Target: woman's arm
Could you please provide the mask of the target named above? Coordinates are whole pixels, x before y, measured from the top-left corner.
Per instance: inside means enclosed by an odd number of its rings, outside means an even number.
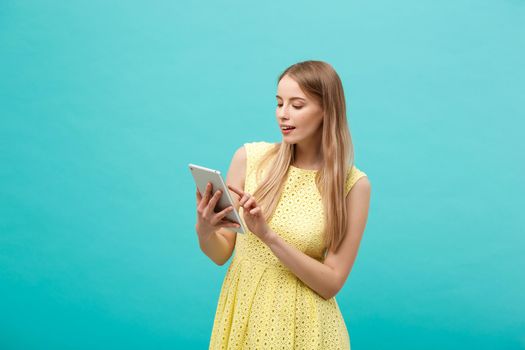
[[[207,240],[203,240],[199,239],[199,244],[200,248],[204,254],[208,256],[213,262],[220,266],[224,265],[229,259],[231,257],[235,243],[235,238],[231,239],[230,237],[232,232],[222,228],[219,229],[219,230],[211,234]]]
[[[366,224],[370,199],[371,185],[366,175],[355,183],[347,196],[349,228],[337,252],[329,251],[323,263],[307,255],[285,241],[273,231],[269,233],[265,242],[282,263],[288,267],[298,278],[325,299],[329,299],[336,295],[344,284],[354,263]]]
[[[233,252],[235,246],[237,233],[224,228],[220,228],[205,239],[199,238],[199,245],[204,254],[208,256],[215,263],[220,266],[225,264],[230,258]],[[237,149],[232,158],[226,179],[226,184],[237,186],[240,188],[244,188],[245,184],[245,177],[247,157],[244,145]],[[236,197],[232,196],[236,210],[239,210],[239,203]]]

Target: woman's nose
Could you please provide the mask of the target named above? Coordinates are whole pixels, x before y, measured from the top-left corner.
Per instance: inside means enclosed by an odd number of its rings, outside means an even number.
[[[277,116],[281,119],[282,119],[286,118],[287,120],[287,111],[285,111],[285,108],[281,107],[282,108],[278,108],[277,112]]]

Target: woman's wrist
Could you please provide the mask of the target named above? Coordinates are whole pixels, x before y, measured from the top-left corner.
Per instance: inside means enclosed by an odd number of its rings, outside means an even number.
[[[201,229],[197,224],[196,226],[196,230],[199,241],[199,243],[201,247],[207,243],[212,236],[213,235],[215,234],[215,231],[205,231],[205,229],[203,233],[202,227]]]
[[[263,241],[266,245],[270,247],[275,241],[278,235],[273,231],[274,230],[269,229],[268,230],[263,237]]]

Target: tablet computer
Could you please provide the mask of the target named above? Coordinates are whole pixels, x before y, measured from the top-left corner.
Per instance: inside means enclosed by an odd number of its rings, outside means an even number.
[[[201,195],[204,196],[208,182],[212,184],[212,195],[219,189],[223,192],[215,207],[215,213],[219,212],[232,205],[233,210],[223,217],[226,219],[238,223],[241,227],[223,227],[223,228],[240,233],[245,233],[245,227],[231,197],[230,192],[222,178],[220,171],[193,164],[189,163],[189,168],[192,173],[194,180]]]

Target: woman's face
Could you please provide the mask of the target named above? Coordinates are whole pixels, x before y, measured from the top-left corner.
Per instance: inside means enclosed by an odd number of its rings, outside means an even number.
[[[286,75],[278,82],[277,97],[276,117],[283,136],[283,141],[290,144],[294,144],[306,139],[310,138],[320,131],[323,119],[322,110],[320,105],[317,100],[306,96],[300,88],[297,82]],[[295,127],[289,131],[283,130],[283,125]]]

